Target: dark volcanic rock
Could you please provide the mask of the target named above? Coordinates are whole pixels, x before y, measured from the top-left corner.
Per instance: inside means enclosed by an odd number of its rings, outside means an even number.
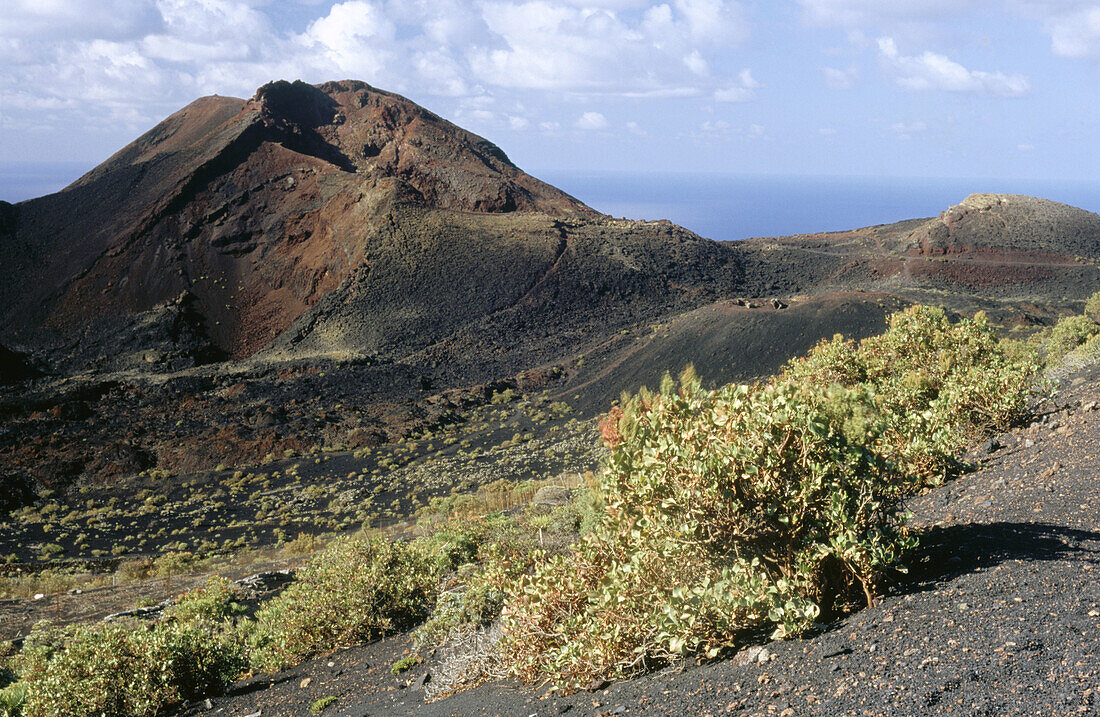
[[[54,352],[55,367],[61,372],[74,372],[83,370],[161,372],[176,371],[224,360],[226,355],[213,342],[209,336],[196,298],[187,291],[177,297],[143,312],[122,316],[107,316],[92,320],[80,329],[77,339],[68,350]]]

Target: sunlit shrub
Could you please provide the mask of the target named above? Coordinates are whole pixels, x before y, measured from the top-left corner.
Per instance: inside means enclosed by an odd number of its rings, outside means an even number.
[[[1092,294],[1086,301],[1084,308],[1084,315],[1091,319],[1095,323],[1100,323],[1100,291],[1099,291]]]
[[[570,554],[542,561],[512,589],[515,598],[504,607],[505,651],[517,674],[530,680],[546,673],[565,683],[628,674],[688,654],[716,655],[750,631],[770,624],[778,636],[798,633],[814,621],[823,606],[828,609],[856,594],[869,600],[879,575],[908,544],[904,531],[894,518],[901,482],[893,466],[869,449],[881,435],[881,423],[858,416],[868,397],[857,391],[833,389],[827,399],[790,383],[762,387],[732,386],[706,392],[688,371],[678,386],[667,380],[658,395],[643,393],[626,404],[610,441],[614,448],[603,477],[604,519]],[[843,421],[861,422],[862,435],[854,438],[839,427]]]
[[[376,539],[355,538],[336,541],[323,552],[316,554],[298,576],[298,580],[257,614],[253,661],[261,669],[274,670],[321,652],[361,643],[416,624],[427,616],[434,602],[439,566],[434,557],[420,545]]]
[[[1051,365],[1063,358],[1072,351],[1078,348],[1100,333],[1100,325],[1087,315],[1075,315],[1060,319],[1050,330],[1049,335],[1044,337],[1042,344],[1047,364]]]
[[[856,596],[872,602],[878,580],[911,544],[896,510],[905,496],[950,474],[956,452],[976,436],[1010,427],[1027,415],[1028,389],[1039,368],[1033,353],[1004,347],[983,315],[952,323],[941,309],[918,306],[892,315],[886,333],[857,343],[838,336],[791,363],[772,384],[704,390],[690,370],[677,383],[666,377],[659,392],[626,397],[601,426],[601,436],[612,451],[599,492],[605,511],[601,521],[569,555],[537,560],[531,573],[505,589],[512,596],[503,609],[504,648],[516,674],[529,680],[545,675],[566,683],[630,674],[688,654],[714,656],[763,627],[780,636],[799,633],[824,611],[835,612]]]
[[[26,692],[23,713],[29,717],[72,717],[108,715],[154,715],[199,696],[221,692],[246,668],[245,649],[238,632],[225,618],[233,612],[227,583],[219,582],[185,597],[177,608],[168,612],[163,620],[151,624],[119,622],[57,628],[38,626],[31,632],[15,662],[21,680],[9,689],[19,687]]]
[[[1028,414],[1028,389],[1037,376],[1039,365],[1035,355],[1005,348],[983,313],[951,324],[943,310],[937,307],[914,306],[891,315],[886,333],[856,342],[837,336],[816,346],[806,357],[792,360],[784,369],[784,379],[807,386],[835,385],[866,390],[871,398],[862,411],[873,413],[885,424],[876,449],[899,465],[902,471],[926,482],[938,482],[952,472],[954,455],[975,438],[1006,430]]]

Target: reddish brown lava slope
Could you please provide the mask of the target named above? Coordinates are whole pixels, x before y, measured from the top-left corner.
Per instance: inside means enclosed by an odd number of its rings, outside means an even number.
[[[14,241],[1,242],[0,327],[10,330],[44,325],[71,330],[101,316],[146,310],[186,292],[194,293],[216,343],[231,356],[247,356],[265,344],[362,264],[370,239],[384,229],[392,203],[399,201],[461,212],[530,211],[556,217],[598,217],[597,213],[565,194],[521,172],[494,144],[460,129],[402,97],[349,80],[319,85],[277,82],[262,87],[251,100],[205,97],[176,113],[62,192],[6,208],[8,227],[14,226]]]

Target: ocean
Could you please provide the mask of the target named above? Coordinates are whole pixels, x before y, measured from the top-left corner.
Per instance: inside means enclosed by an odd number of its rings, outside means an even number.
[[[1100,182],[1011,179],[958,179],[749,175],[698,173],[673,173],[537,171],[531,173],[607,214],[634,219],[668,219],[706,237],[719,240],[841,230],[935,215],[975,192],[1011,193],[1038,196],[1100,213]],[[92,167],[79,163],[0,163],[0,199],[15,202],[57,191]]]
[[[1100,213],[1100,182],[1008,179],[950,179],[703,174],[595,172],[543,172],[536,175],[606,214],[634,219],[668,219],[706,237],[719,240],[843,230],[936,215],[973,193],[1011,193],[1042,197]]]

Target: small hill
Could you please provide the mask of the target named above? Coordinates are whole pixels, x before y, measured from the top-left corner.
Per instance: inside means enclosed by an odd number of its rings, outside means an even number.
[[[914,301],[944,305],[965,313],[984,309],[1000,321],[1015,323],[1049,322],[1058,312],[1078,305],[1100,285],[1100,215],[1048,200],[1014,195],[974,194],[933,218],[915,219],[845,231],[748,240],[738,243],[749,252],[745,270],[799,292],[817,293],[839,290],[872,290],[893,293]]]
[[[1054,257],[1075,257],[1100,258],[1100,215],[1067,205],[1028,196],[997,194],[973,194],[914,231],[909,237],[911,251],[923,256],[935,256],[981,251],[1010,255],[1015,253],[1044,254]]]

